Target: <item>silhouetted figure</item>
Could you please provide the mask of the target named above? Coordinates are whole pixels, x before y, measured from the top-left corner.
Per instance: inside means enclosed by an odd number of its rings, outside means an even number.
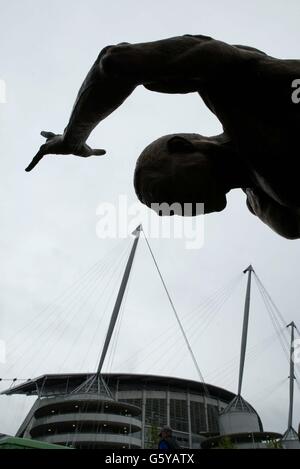
[[[26,170],[30,172],[45,154],[72,154],[84,157],[104,154],[105,150],[93,150],[85,142],[98,123],[119,107],[138,85],[144,85],[148,90],[166,93],[182,93],[197,92],[212,112],[217,116],[223,127],[222,135],[207,137],[196,134],[175,134],[161,137],[146,148],[138,159],[134,181],[136,191],[140,201],[149,206],[154,202],[205,203],[205,213],[224,210],[226,203],[226,195],[231,189],[241,188],[246,192],[248,209],[281,235],[291,239],[300,237],[300,187],[299,182],[300,106],[292,98],[294,80],[300,79],[300,61],[275,59],[252,47],[230,45],[205,36],[187,35],[148,43],[132,44],[124,43],[103,48],[80,90],[69,122],[62,136],[42,131],[47,140]]]
[[[169,426],[166,426],[162,427],[160,432],[159,435],[160,439],[158,445],[158,449],[161,451],[166,452],[173,451],[177,451],[181,448],[180,447],[177,441],[172,435],[172,430]]]

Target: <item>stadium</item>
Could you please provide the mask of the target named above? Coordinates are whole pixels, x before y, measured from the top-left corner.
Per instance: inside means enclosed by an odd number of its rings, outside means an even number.
[[[46,375],[17,386],[7,392],[7,394],[24,394],[30,396],[36,395],[37,399],[18,431],[16,436],[52,443],[65,445],[77,448],[153,448],[157,444],[159,428],[164,425],[169,425],[173,430],[173,434],[182,448],[200,448],[204,437],[219,435],[218,415],[234,397],[233,393],[219,387],[194,381],[170,377],[132,374],[102,374],[101,390],[93,388],[85,389],[80,388],[94,375],[78,374],[58,375]]]

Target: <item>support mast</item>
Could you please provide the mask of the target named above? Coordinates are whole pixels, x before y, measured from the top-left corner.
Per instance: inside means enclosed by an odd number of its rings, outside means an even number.
[[[295,378],[294,371],[294,359],[293,361],[294,353],[294,330],[296,327],[295,322],[291,322],[287,327],[291,327],[291,335],[290,356],[290,371],[289,380],[290,384],[289,389],[289,405],[288,426],[288,430],[292,428],[293,418],[293,410],[294,388],[294,382]]]
[[[110,343],[118,317],[118,316],[125,292],[133,263],[142,227],[140,224],[132,234],[135,236],[131,250],[124,272],[116,300],[111,317],[107,332],[98,367],[96,373],[91,376],[85,381],[72,391],[72,395],[81,392],[87,393],[95,391],[109,399],[114,399],[112,394],[101,373],[102,369]]]
[[[102,370],[103,364],[105,360],[114,329],[116,323],[124,295],[130,274],[134,259],[138,242],[139,240],[140,234],[142,227],[140,224],[132,234],[136,237],[135,238],[132,247],[125,269],[117,297],[112,314],[108,328],[98,367],[97,371],[97,375],[100,375]]]
[[[248,327],[249,317],[250,303],[251,281],[251,276],[252,272],[254,272],[253,268],[250,264],[247,269],[245,269],[243,273],[248,273],[248,277],[246,295],[245,299],[244,312],[243,326],[241,344],[240,364],[239,373],[238,392],[238,396],[242,395],[241,394],[243,376],[245,359],[247,341]]]

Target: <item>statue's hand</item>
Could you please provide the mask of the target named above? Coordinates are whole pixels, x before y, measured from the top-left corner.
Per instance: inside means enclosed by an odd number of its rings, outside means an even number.
[[[32,170],[40,161],[45,155],[49,154],[53,154],[64,155],[71,154],[82,157],[87,157],[95,155],[104,155],[106,152],[102,149],[91,149],[88,145],[84,143],[78,146],[72,145],[64,140],[64,136],[55,134],[51,132],[44,132],[44,131],[40,134],[47,139],[45,144],[40,147],[40,149],[31,162],[25,170],[28,172]]]

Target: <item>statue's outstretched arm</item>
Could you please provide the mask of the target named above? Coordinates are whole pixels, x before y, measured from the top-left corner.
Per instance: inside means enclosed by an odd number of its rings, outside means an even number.
[[[229,73],[231,62],[238,60],[244,60],[243,55],[237,48],[205,36],[194,36],[187,35],[153,42],[137,44],[130,44],[124,43],[114,46],[108,46],[102,50],[80,89],[67,126],[62,135],[57,135],[51,132],[41,132],[47,140],[25,171],[31,171],[46,154],[73,154],[78,156],[87,157],[94,155],[101,155],[106,152],[100,149],[94,150],[85,143],[94,128],[104,119],[122,104],[137,86],[142,84],[151,90],[167,92],[183,92],[196,91],[200,81],[207,81],[218,72]]]
[[[101,62],[102,57],[106,54],[107,46],[99,55],[88,74],[79,91],[70,117],[69,122],[62,135],[49,132],[41,132],[41,135],[47,139],[26,169],[26,171],[31,171],[46,154],[71,154],[83,157],[88,157],[94,155],[101,155],[105,154],[105,150],[99,149],[92,149],[85,143],[92,131],[98,124],[102,120],[117,108],[130,94],[135,87],[126,80],[109,76],[103,69]]]

